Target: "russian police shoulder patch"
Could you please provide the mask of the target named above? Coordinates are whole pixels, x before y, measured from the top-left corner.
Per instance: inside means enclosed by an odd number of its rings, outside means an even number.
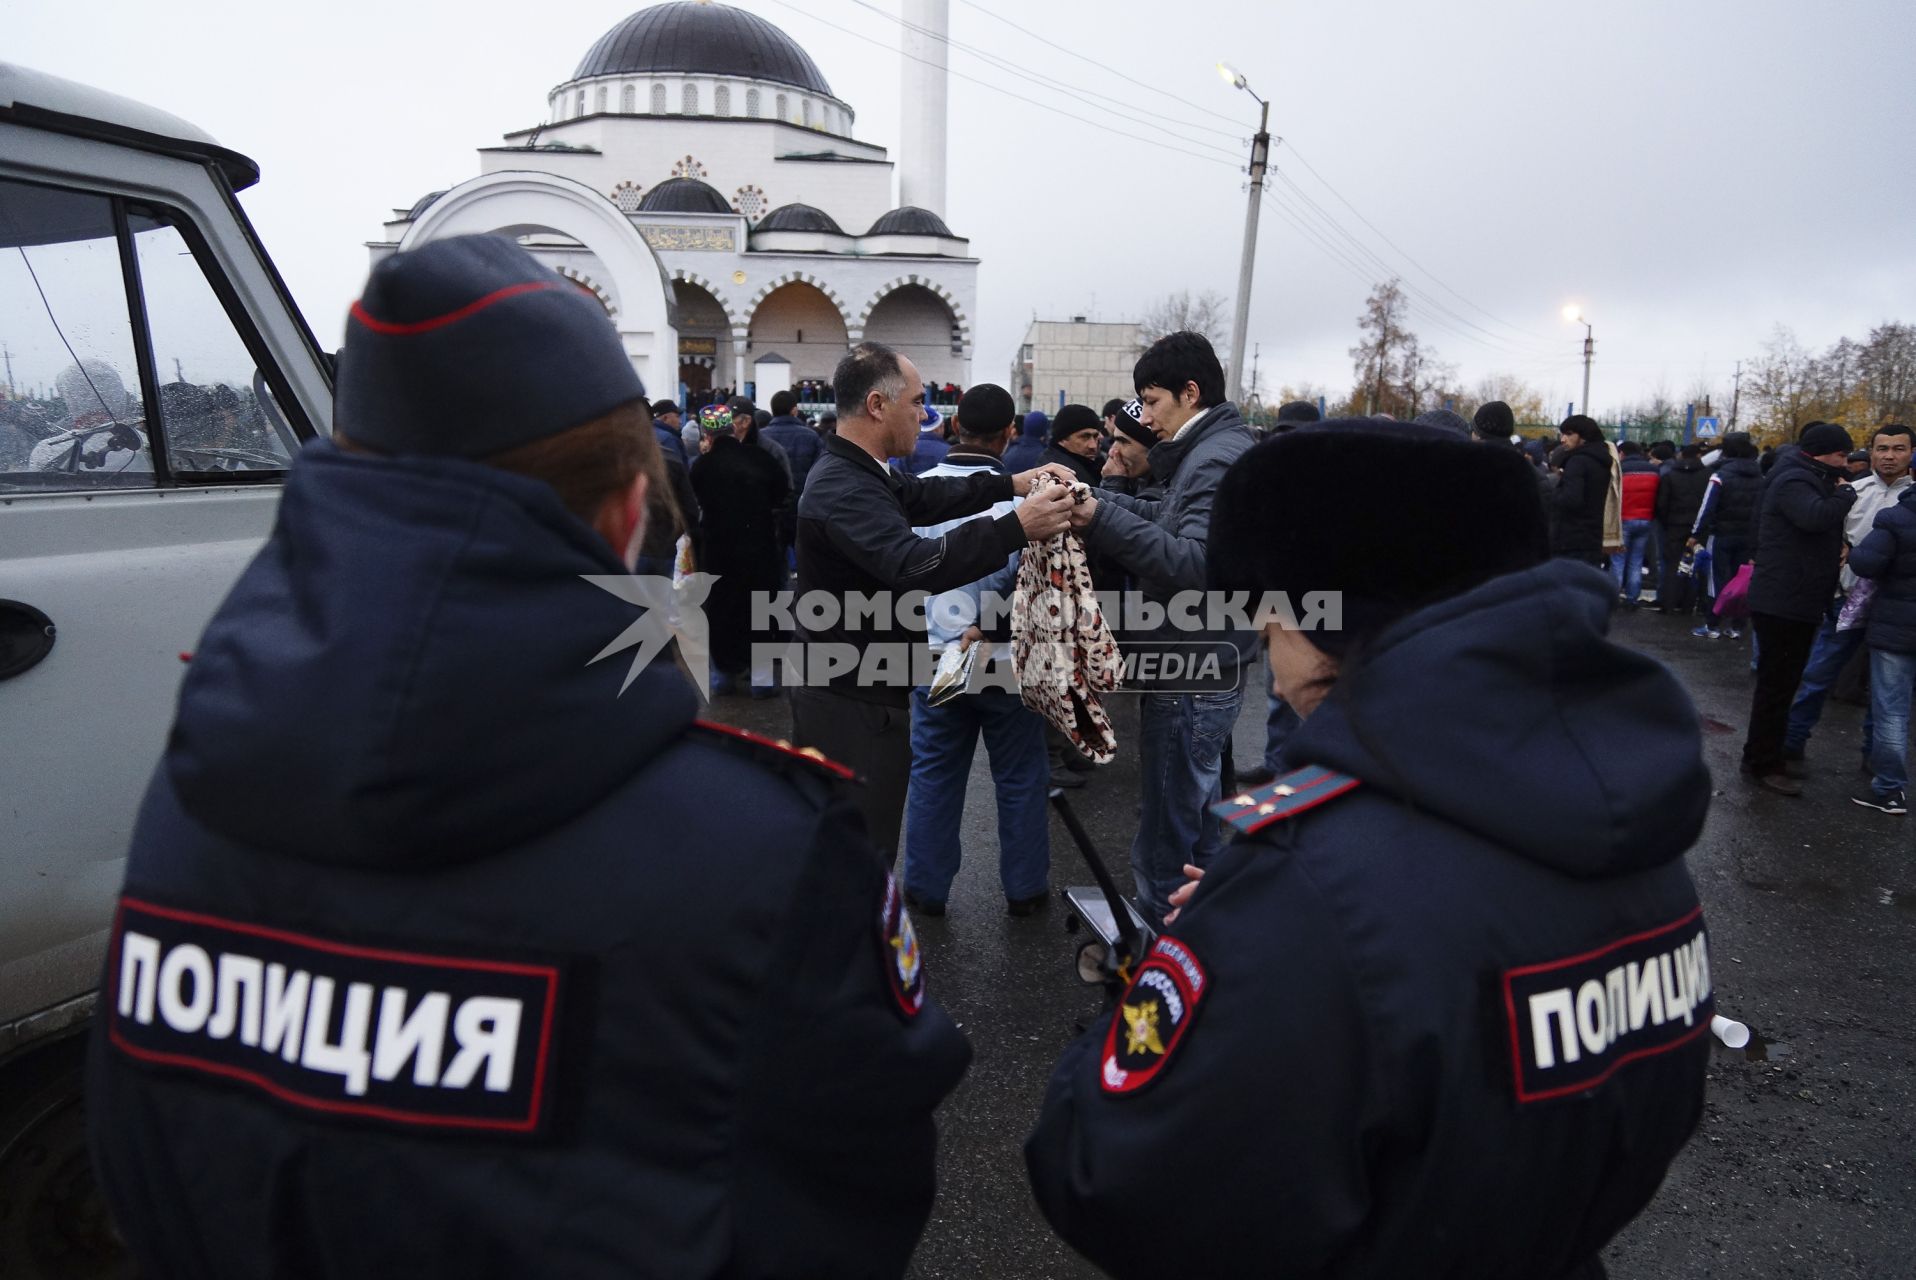
[[[878,921],[879,943],[887,985],[900,1012],[908,1018],[915,1018],[922,1009],[925,996],[923,953],[894,877],[887,873]]]
[[[1359,779],[1317,766],[1308,766],[1277,779],[1265,787],[1238,795],[1211,806],[1211,813],[1240,835],[1253,834],[1281,820],[1302,814],[1359,786]]]
[[[547,1129],[552,1106],[564,963],[492,954],[448,954],[411,948],[373,947],[126,898],[121,899],[109,946],[103,1009],[109,1041],[120,1055],[154,1067],[200,1073],[306,1111],[400,1127],[530,1138]]]
[[[1208,976],[1187,943],[1165,935],[1156,941],[1123,997],[1107,1033],[1099,1072],[1104,1093],[1116,1095],[1134,1094],[1156,1080],[1186,1037],[1197,1011],[1209,988]]]
[[[732,726],[703,720],[695,720],[693,728],[733,747],[761,762],[777,768],[797,768],[822,773],[840,781],[856,781],[856,774],[848,767],[830,759],[815,748],[796,747],[789,741],[773,739]]]
[[[1512,1068],[1512,1088],[1518,1104],[1536,1103],[1594,1090],[1630,1062],[1678,1049],[1707,1032],[1715,1006],[1705,930],[1699,907],[1669,925],[1629,935],[1575,956],[1504,970],[1499,985]]]

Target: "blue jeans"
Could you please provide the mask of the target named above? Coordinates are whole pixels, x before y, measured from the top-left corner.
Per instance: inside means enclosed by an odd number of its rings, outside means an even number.
[[[960,829],[974,748],[982,732],[994,781],[998,821],[1000,879],[1007,898],[1029,898],[1046,892],[1050,867],[1047,760],[1043,719],[1025,706],[1019,696],[993,688],[959,696],[939,707],[930,706],[924,685],[914,689],[911,728],[911,770],[907,804],[903,878],[905,888],[924,900],[945,902],[961,862]]]
[[[1870,653],[1871,701],[1873,728],[1870,737],[1870,766],[1874,774],[1872,789],[1878,797],[1906,790],[1909,783],[1907,757],[1912,688],[1916,681],[1916,653],[1899,653],[1872,649]]]
[[[1220,771],[1223,748],[1240,713],[1242,686],[1225,693],[1146,693],[1141,695],[1139,828],[1130,855],[1140,910],[1154,925],[1170,910],[1168,896],[1184,883],[1183,864],[1206,867],[1225,843],[1222,825],[1208,810],[1221,799]]]
[[[1785,742],[1785,750],[1793,756],[1802,754],[1824,707],[1829,691],[1864,640],[1867,627],[1860,626],[1844,632],[1836,631],[1836,616],[1834,608],[1826,616],[1817,634],[1811,656],[1791,705]],[[1866,753],[1872,732],[1873,707],[1865,716],[1863,731]]]
[[[1620,595],[1633,603],[1640,597],[1642,572],[1652,533],[1652,522],[1647,519],[1623,520],[1621,525],[1623,549],[1611,556],[1612,573]]]

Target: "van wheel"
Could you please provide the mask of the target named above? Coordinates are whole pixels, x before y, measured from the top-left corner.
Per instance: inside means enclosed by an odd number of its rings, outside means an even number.
[[[55,1277],[107,1278],[126,1274],[126,1256],[114,1233],[88,1157],[82,1087],[86,1037],[82,1034],[52,1046],[0,1072],[0,1275],[19,1280],[51,1280]]]

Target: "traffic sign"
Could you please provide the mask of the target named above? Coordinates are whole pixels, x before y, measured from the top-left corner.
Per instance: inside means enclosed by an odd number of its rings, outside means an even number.
[[[1697,436],[1715,436],[1721,433],[1721,421],[1720,417],[1710,416],[1706,417],[1700,416],[1695,421],[1694,431]]]

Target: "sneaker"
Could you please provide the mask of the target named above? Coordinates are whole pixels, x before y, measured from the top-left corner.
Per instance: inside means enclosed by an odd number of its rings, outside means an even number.
[[[1892,815],[1903,815],[1908,813],[1904,791],[1894,791],[1884,795],[1877,795],[1873,789],[1861,792],[1851,798],[1854,804]]]
[[[1060,767],[1050,770],[1049,782],[1051,787],[1072,789],[1085,787],[1085,778],[1081,775],[1066,768]]]
[[[915,914],[928,917],[943,917],[946,913],[946,903],[942,900],[925,899],[908,889],[903,892],[903,900],[906,907]]]
[[[1690,633],[1693,637],[1711,640],[1717,640],[1720,636],[1720,632],[1706,624],[1702,624],[1693,629]]]
[[[1806,779],[1809,775],[1806,760],[1800,757],[1786,758],[1783,767],[1785,775],[1793,779]]]
[[[1007,914],[1012,917],[1023,918],[1044,912],[1048,908],[1049,894],[1048,890],[1026,898],[1007,898]]]
[[[1742,632],[1737,629],[1732,625],[1722,633],[1730,639],[1737,640],[1742,638]]]

